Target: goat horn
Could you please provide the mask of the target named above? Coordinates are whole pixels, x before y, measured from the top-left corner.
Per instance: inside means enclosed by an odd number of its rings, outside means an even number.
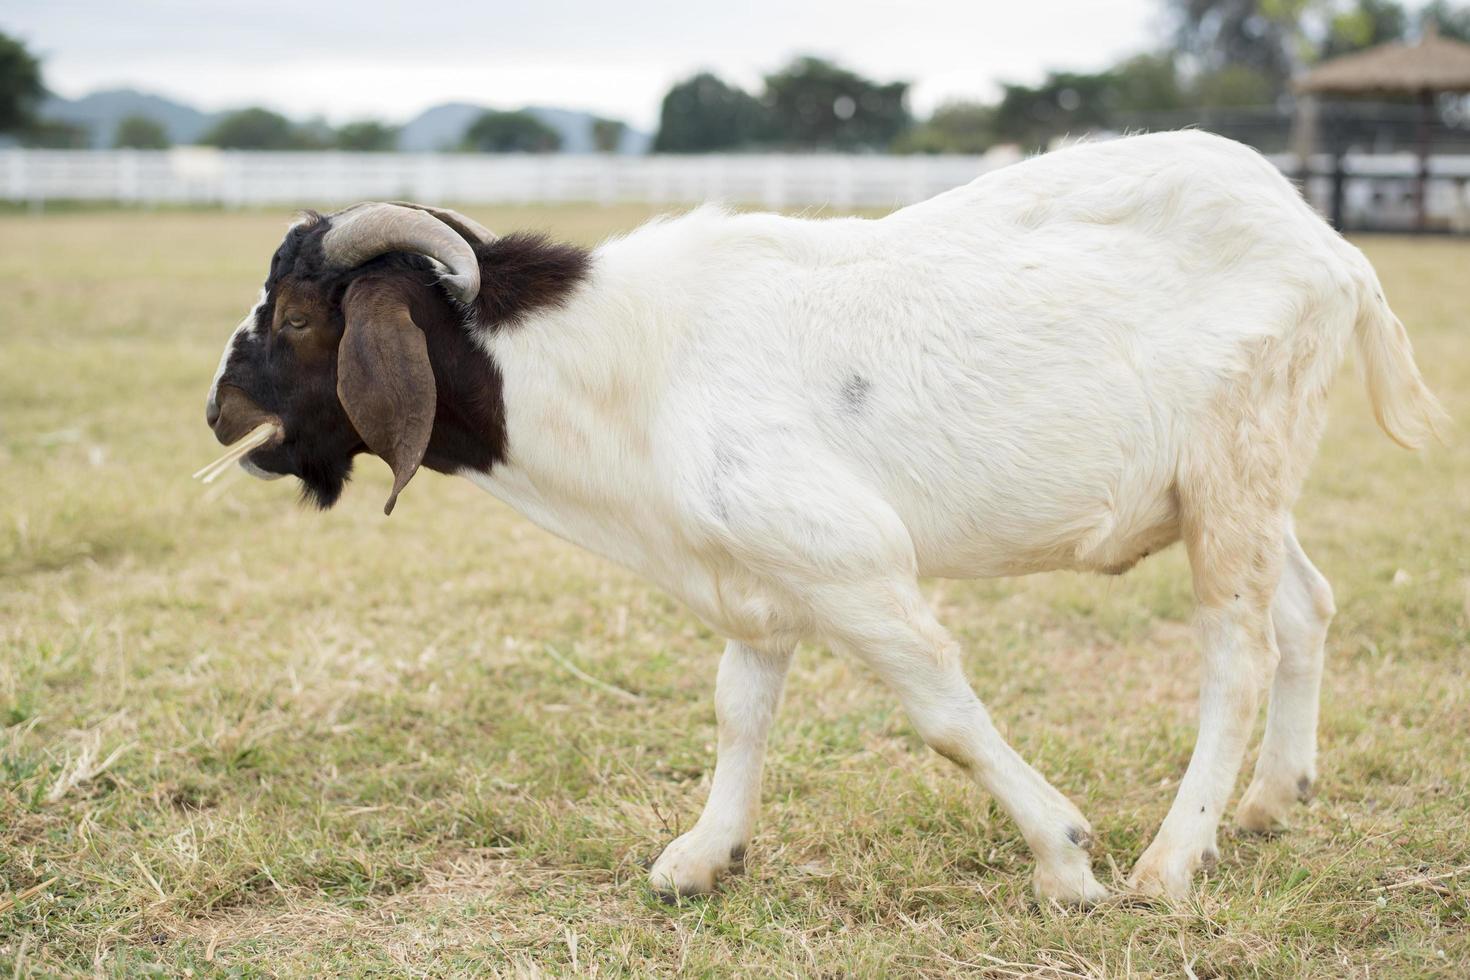
[[[414,209],[427,212],[455,230],[472,245],[489,243],[495,240],[498,236],[473,219],[452,209],[430,206],[404,201],[389,202],[395,206]]]
[[[479,293],[480,281],[479,263],[469,242],[459,230],[426,209],[383,203],[368,203],[353,206],[330,216],[331,224],[323,239],[324,258],[334,266],[352,268],[383,254],[396,251],[414,252],[433,259],[448,269],[444,279],[457,298],[466,303],[472,302]]]

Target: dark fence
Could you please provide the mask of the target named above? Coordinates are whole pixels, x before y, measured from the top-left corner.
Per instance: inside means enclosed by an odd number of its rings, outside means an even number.
[[[1252,145],[1275,158],[1284,171],[1301,185],[1310,200],[1340,229],[1350,231],[1470,233],[1470,97],[1440,97],[1427,116],[1414,101],[1323,101],[1315,105],[1313,150],[1305,165],[1284,158],[1302,148],[1295,106],[1289,99],[1272,106],[1195,109],[1177,112],[1136,114],[1120,120],[1127,130],[1157,130],[1196,127]],[[1416,150],[1427,137],[1431,158],[1422,168]]]
[[[1390,154],[1415,150],[1425,118],[1416,102],[1318,101],[1315,151],[1337,154],[1350,153]],[[1162,130],[1192,127],[1208,130],[1256,147],[1266,154],[1294,150],[1296,106],[1288,99],[1278,105],[1222,108],[1204,107],[1182,111],[1138,113],[1122,116],[1119,121],[1124,130]],[[1470,155],[1470,97],[1442,97],[1436,104],[1428,122],[1427,134],[1436,154]]]

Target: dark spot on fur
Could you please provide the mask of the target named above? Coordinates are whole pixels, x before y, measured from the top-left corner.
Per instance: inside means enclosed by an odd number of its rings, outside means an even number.
[[[1199,811],[1203,815],[1206,811],[1206,807],[1202,805]]]
[[[1218,863],[1218,855],[1216,851],[1212,849],[1208,849],[1203,852],[1201,856],[1201,867],[1207,872],[1214,870]]]
[[[747,469],[745,458],[722,443],[717,443],[714,448],[713,469],[709,491],[710,504],[721,521],[727,523],[730,519],[729,508],[725,488],[733,479]]]
[[[1313,780],[1308,776],[1304,775],[1299,778],[1297,785],[1297,796],[1299,801],[1303,803],[1310,802],[1314,796],[1314,785]]]
[[[872,385],[870,380],[858,374],[854,374],[843,383],[840,393],[845,410],[855,414],[861,412],[868,398]]]
[[[1066,835],[1069,841],[1076,846],[1086,851],[1090,851],[1093,843],[1093,839],[1090,833],[1080,827],[1071,827],[1066,831]]]

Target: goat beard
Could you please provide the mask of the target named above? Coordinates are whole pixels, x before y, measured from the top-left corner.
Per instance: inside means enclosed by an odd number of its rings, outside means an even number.
[[[344,458],[330,459],[317,459],[306,457],[299,459],[297,475],[301,483],[302,500],[321,510],[329,510],[340,497],[350,477],[354,459],[349,455]]]

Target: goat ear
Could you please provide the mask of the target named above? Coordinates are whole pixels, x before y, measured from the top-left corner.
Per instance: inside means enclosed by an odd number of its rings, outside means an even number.
[[[394,475],[393,487],[383,510],[390,515],[399,495],[421,464],[432,432],[436,403],[436,388],[424,334],[413,321],[403,300],[385,283],[367,280],[352,284],[344,299],[345,331],[339,347],[337,393],[347,415],[370,450],[388,463]]]

